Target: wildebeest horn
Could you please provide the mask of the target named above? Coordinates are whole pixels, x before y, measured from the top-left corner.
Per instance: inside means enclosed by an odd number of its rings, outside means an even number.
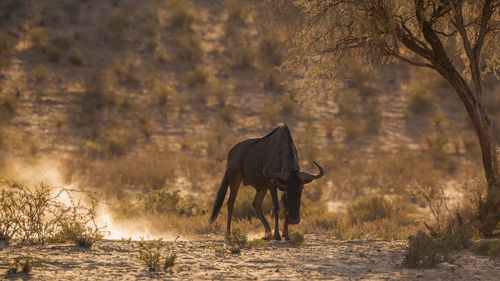
[[[317,166],[319,170],[319,174],[318,175],[314,175],[304,172],[299,172],[298,174],[301,179],[304,183],[308,183],[314,180],[315,179],[321,178],[324,174],[324,170],[323,169],[319,164],[314,161],[313,160],[313,164]]]
[[[289,175],[289,173],[285,171],[283,171],[275,173],[269,173],[268,170],[270,164],[269,164],[265,166],[263,170],[263,174],[265,177],[277,179],[284,182],[285,181],[288,179]]]

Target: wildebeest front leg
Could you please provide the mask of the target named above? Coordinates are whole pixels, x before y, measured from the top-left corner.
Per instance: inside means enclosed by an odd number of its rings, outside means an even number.
[[[274,239],[277,240],[281,240],[281,237],[279,231],[279,205],[277,193],[277,189],[275,187],[271,187],[270,190],[271,195],[274,208],[275,226]]]
[[[264,198],[267,191],[268,190],[260,190],[259,192],[258,190],[253,201],[252,206],[253,206],[258,218],[260,219],[265,228],[265,239],[269,239],[271,236],[271,229],[262,211],[262,202]]]
[[[288,232],[288,224],[286,220],[286,219],[285,217],[284,223],[283,234],[283,238],[284,236],[285,240],[290,240],[290,238]]]

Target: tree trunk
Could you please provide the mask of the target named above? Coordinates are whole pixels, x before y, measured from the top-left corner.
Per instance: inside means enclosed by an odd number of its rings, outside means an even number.
[[[494,137],[492,124],[483,105],[472,92],[465,80],[455,71],[448,68],[437,67],[438,72],[448,80],[455,90],[464,104],[477,135],[480,144],[482,155],[482,160],[487,183],[487,194],[485,200],[479,207],[478,216],[480,231],[485,235],[491,235],[500,221],[500,177],[498,167],[498,162],[496,149],[497,145]]]

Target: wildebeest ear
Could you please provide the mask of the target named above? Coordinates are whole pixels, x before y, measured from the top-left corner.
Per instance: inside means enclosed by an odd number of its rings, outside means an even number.
[[[271,183],[278,188],[283,191],[285,191],[287,188],[287,186],[282,182],[276,179],[270,179]]]

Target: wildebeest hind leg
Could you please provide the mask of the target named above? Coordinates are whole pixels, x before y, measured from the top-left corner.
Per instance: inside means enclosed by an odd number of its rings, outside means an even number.
[[[262,211],[262,202],[264,198],[267,191],[268,190],[260,190],[259,192],[258,190],[253,201],[252,206],[253,206],[258,218],[260,219],[265,228],[265,239],[270,239],[271,237],[271,229]]]
[[[279,205],[277,193],[277,189],[275,187],[271,187],[270,190],[271,195],[274,209],[275,223],[275,228],[274,237],[272,237],[276,240],[281,240],[281,237],[279,231]]]
[[[230,174],[229,177],[230,191],[230,195],[227,204],[228,209],[227,226],[227,234],[230,234],[231,224],[231,220],[234,207],[235,200],[238,192],[238,190],[242,180],[241,176],[238,174]]]

